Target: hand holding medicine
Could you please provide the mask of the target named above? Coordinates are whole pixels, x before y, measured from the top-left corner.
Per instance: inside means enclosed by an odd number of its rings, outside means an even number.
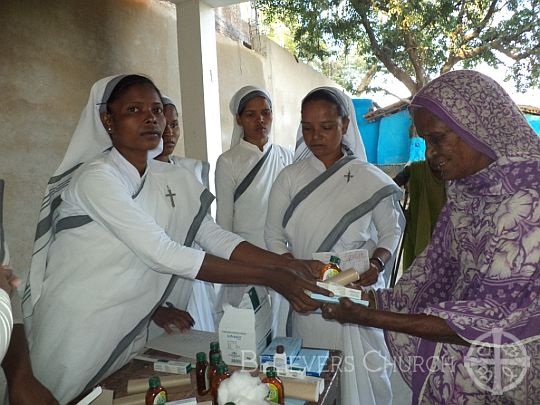
[[[164,329],[167,334],[173,334],[174,332],[172,326],[177,327],[182,332],[191,329],[196,323],[188,312],[176,308],[170,302],[166,302],[167,307],[161,307],[157,309],[152,318],[153,321],[159,326]]]
[[[369,268],[366,272],[362,273],[357,281],[350,286],[353,288],[361,289],[361,287],[369,286],[375,284],[377,281],[380,273],[384,272],[386,264],[391,257],[391,253],[387,250],[379,247],[373,253],[369,261]]]
[[[322,305],[322,316],[326,319],[333,319],[341,323],[354,323],[363,324],[363,322],[368,322],[369,317],[374,316],[377,311],[373,311],[374,305],[374,297],[371,291],[362,291],[362,299],[369,300],[369,306],[367,307],[363,305],[354,303],[348,298],[340,298],[339,304],[326,303]]]

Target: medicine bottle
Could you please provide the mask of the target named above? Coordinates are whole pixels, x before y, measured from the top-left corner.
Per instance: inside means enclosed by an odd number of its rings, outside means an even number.
[[[210,343],[210,350],[208,356],[209,360],[210,358],[211,360],[212,354],[217,353],[221,355],[221,353],[220,346],[218,341],[214,341]]]
[[[273,361],[274,367],[277,369],[286,370],[287,368],[287,355],[284,349],[284,345],[277,345],[275,355],[274,353]]]
[[[221,383],[223,381],[231,376],[229,372],[227,366],[223,361],[218,365],[216,373],[213,377],[211,383],[211,391],[213,399],[213,404],[218,405],[218,390]]]
[[[323,267],[320,272],[319,278],[323,281],[324,281],[329,278],[333,277],[341,273],[341,269],[339,266],[341,260],[336,256],[331,256],[330,258],[330,262]]]
[[[197,393],[202,396],[209,392],[210,387],[208,377],[208,369],[209,365],[206,359],[206,352],[198,352],[196,355],[196,375]]]
[[[161,405],[166,404],[167,400],[167,393],[165,389],[161,385],[160,379],[157,375],[149,378],[149,388],[147,392],[145,397],[145,401],[146,405]]]
[[[266,377],[262,380],[268,386],[269,392],[266,400],[272,403],[285,404],[285,399],[283,385],[281,379],[277,376],[276,367],[268,367],[266,373]]]
[[[222,362],[222,358],[220,353],[213,353],[211,356],[210,360],[210,364],[207,368],[206,382],[207,380],[208,382],[208,386],[207,384],[208,389],[208,393],[211,389],[211,385],[213,378],[216,374],[218,365]]]

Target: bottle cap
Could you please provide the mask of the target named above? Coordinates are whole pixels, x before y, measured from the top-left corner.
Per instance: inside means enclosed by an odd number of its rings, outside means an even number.
[[[276,353],[280,354],[284,353],[284,346],[282,345],[277,345],[276,349]]]
[[[330,262],[335,264],[339,265],[341,260],[340,259],[339,257],[335,256],[331,256],[330,258]]]
[[[220,346],[218,341],[214,341],[210,343],[210,350],[217,351],[221,350],[220,349]]]
[[[149,378],[149,386],[151,389],[159,387],[161,384],[160,379],[158,376],[154,376]]]
[[[220,353],[212,353],[210,360],[211,364],[213,364],[218,365],[222,359],[222,357]]]
[[[228,367],[227,366],[224,362],[220,362],[217,367],[217,373],[220,374],[224,374],[226,370],[227,371],[228,371]]]
[[[277,375],[277,371],[275,367],[268,367],[266,370],[266,375],[269,377],[276,377]]]
[[[196,358],[197,362],[202,362],[206,361],[206,353],[204,352],[199,352],[196,354]]]

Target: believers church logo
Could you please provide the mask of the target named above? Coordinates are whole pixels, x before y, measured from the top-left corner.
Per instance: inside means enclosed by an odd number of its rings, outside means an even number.
[[[494,328],[493,330],[482,335],[477,339],[484,344],[472,344],[465,358],[465,366],[474,383],[480,388],[494,395],[501,395],[505,392],[513,389],[519,385],[525,377],[527,370],[530,366],[530,358],[527,354],[524,344],[520,342],[518,338],[500,328]],[[503,339],[513,343],[502,344]]]

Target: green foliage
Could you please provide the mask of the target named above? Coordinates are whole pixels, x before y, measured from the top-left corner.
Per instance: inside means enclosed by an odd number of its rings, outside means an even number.
[[[324,72],[325,67],[335,73],[331,75],[350,90],[356,88],[361,77],[349,71],[365,72],[371,68],[391,74],[404,83],[413,94],[428,81],[440,74],[457,67],[471,68],[484,61],[493,67],[503,64],[508,65],[512,77],[521,89],[540,86],[540,0],[342,0],[257,0],[256,6],[261,12],[266,23],[282,22],[289,28],[295,55],[299,58],[311,62]]]

